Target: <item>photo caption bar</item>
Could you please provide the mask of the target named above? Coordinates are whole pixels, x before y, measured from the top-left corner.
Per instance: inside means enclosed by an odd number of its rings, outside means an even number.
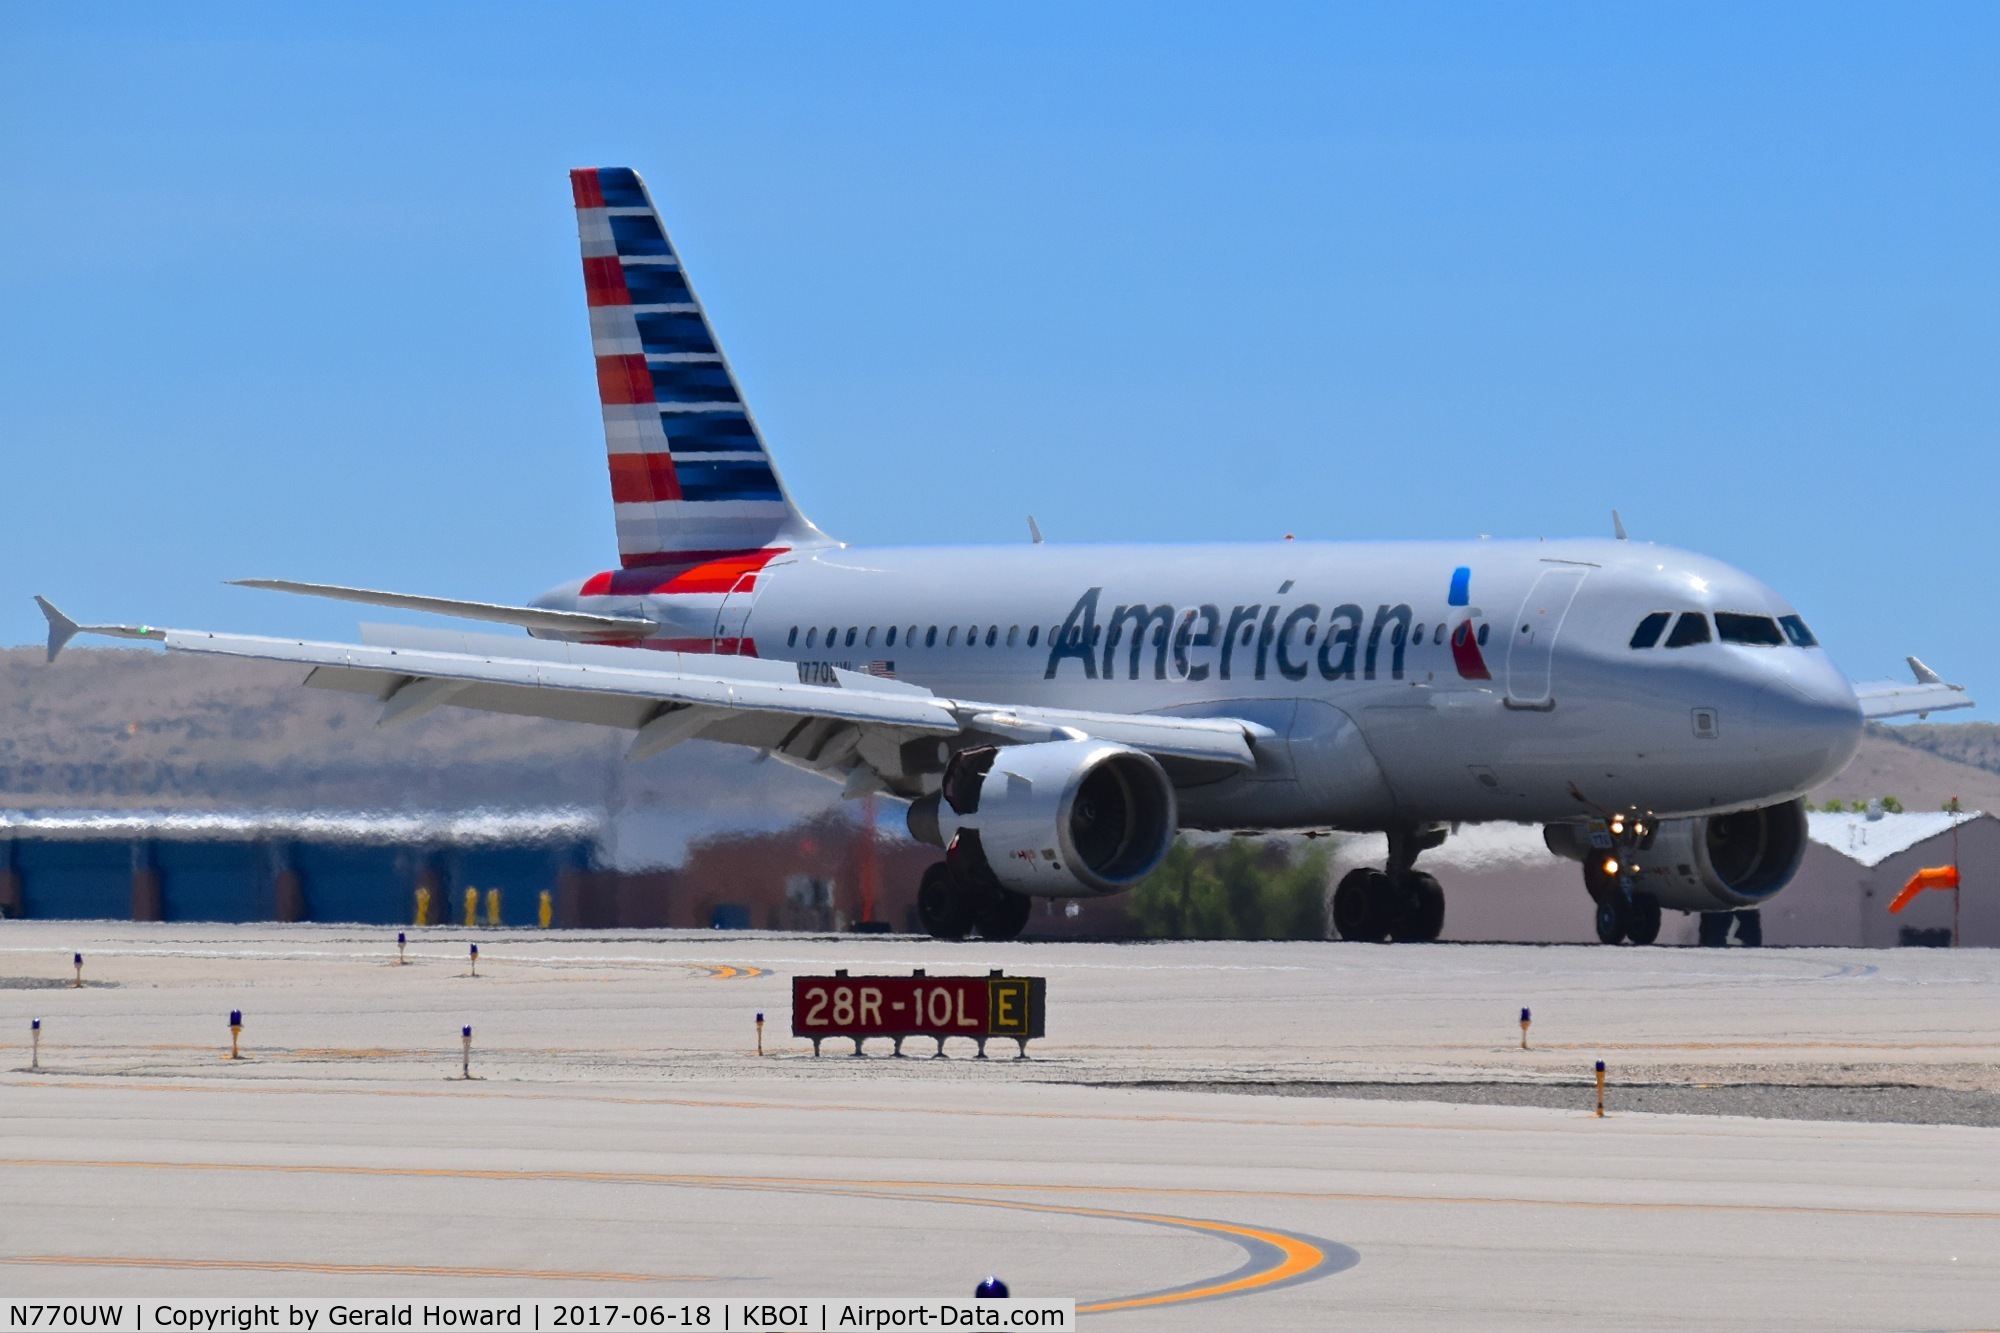
[[[7,1300],[3,1330],[89,1330],[93,1333],[325,1333],[329,1330],[409,1329],[414,1333],[485,1329],[519,1330],[528,1333],[699,1329],[723,1333],[766,1329],[779,1333],[838,1333],[842,1330],[1001,1329],[1075,1330],[1074,1299],[962,1299],[859,1297],[855,1298],[557,1301],[257,1299],[243,1300]]]

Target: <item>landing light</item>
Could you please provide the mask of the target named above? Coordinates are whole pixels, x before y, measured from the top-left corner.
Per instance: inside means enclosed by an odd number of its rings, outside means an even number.
[[[1603,864],[1603,871],[1605,875],[1615,877],[1619,872],[1619,863],[1617,859],[1613,858],[1608,858]]]

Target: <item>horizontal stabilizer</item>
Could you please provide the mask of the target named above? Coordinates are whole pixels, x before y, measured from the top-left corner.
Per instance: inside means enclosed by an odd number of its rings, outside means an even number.
[[[621,636],[636,639],[645,638],[659,628],[654,622],[638,617],[611,616],[543,608],[511,606],[402,593],[282,580],[247,579],[231,581],[233,585],[518,626],[525,629]]]

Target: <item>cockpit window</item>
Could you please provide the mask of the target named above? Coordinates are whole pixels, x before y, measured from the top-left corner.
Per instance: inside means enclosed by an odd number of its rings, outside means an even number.
[[[1680,615],[1666,641],[1666,648],[1678,648],[1711,642],[1711,635],[1707,617],[1701,612],[1685,612]]]
[[[1800,617],[1794,614],[1780,617],[1778,622],[1782,628],[1785,635],[1794,646],[1805,648],[1817,647],[1816,639]]]
[[[1770,617],[1728,612],[1716,612],[1715,617],[1717,635],[1723,642],[1751,646],[1783,646],[1785,641],[1776,621]]]
[[[1630,647],[1634,649],[1649,649],[1657,644],[1671,617],[1671,613],[1662,611],[1651,613],[1643,618],[1635,630],[1630,641]]]

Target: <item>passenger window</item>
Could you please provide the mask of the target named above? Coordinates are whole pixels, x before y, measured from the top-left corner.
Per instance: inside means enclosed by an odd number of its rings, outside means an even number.
[[[816,626],[808,629],[806,637],[806,646],[809,650],[815,646],[818,632]]]
[[[1416,626],[1411,635],[1411,641],[1413,645],[1419,645],[1424,641],[1426,626],[1420,622]]]
[[[1718,636],[1723,642],[1752,646],[1783,646],[1785,640],[1776,621],[1770,617],[1717,611],[1714,616]]]
[[[934,625],[928,628],[925,638],[925,647],[929,648],[935,647],[937,638],[937,627]]]
[[[1027,645],[1032,648],[1037,645],[1039,634],[1039,625],[1029,626],[1027,641]]]
[[[871,626],[866,630],[863,641],[865,647],[873,647],[877,631],[876,627]]]
[[[885,645],[889,647],[894,647],[897,641],[898,633],[898,627],[892,626],[887,630],[885,638]]]
[[[1006,639],[1006,646],[1010,648],[1016,646],[1019,633],[1019,625],[1009,627]]]
[[[990,648],[996,646],[998,630],[996,625],[988,628],[985,640],[986,646]]]
[[[1706,616],[1698,612],[1685,612],[1679,617],[1666,641],[1666,648],[1678,648],[1711,642],[1710,627]]]
[[[1649,649],[1656,646],[1671,617],[1671,612],[1660,611],[1648,614],[1640,621],[1631,638],[1629,646],[1633,649]]]
[[[788,647],[796,647],[799,633],[799,627],[793,625],[789,632],[787,642]]]
[[[958,633],[958,629],[955,625],[948,629],[946,640],[946,646],[951,647],[955,646]]]
[[[1817,647],[1816,639],[1800,617],[1794,614],[1779,618],[1779,623],[1787,637],[1794,646],[1805,648]]]
[[[854,646],[856,641],[857,630],[853,627],[849,627],[846,631],[844,645],[850,648]]]
[[[1434,646],[1444,643],[1446,627],[1441,621],[1434,630],[1433,641]]]
[[[1487,644],[1490,626],[1486,624],[1481,624],[1477,632],[1476,637],[1477,644],[1482,647]]]

